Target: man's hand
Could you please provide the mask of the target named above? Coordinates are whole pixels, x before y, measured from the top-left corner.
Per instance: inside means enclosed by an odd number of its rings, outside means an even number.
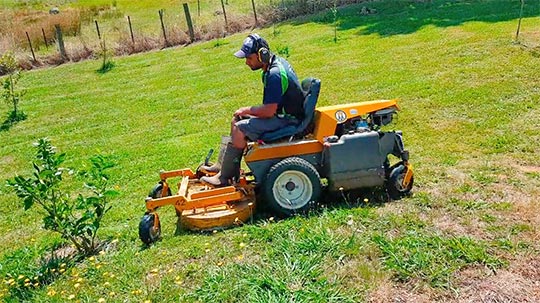
[[[248,116],[252,116],[262,118],[269,118],[273,117],[276,113],[276,112],[278,105],[277,103],[273,103],[271,104],[266,104],[259,106],[247,107],[243,107],[237,110],[234,114],[235,117]]]
[[[243,107],[235,111],[234,116],[237,117],[246,116],[251,115],[251,107]]]

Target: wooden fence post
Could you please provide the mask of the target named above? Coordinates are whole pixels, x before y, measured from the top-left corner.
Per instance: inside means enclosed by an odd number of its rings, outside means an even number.
[[[28,41],[31,51],[33,58],[34,61],[36,61],[35,53],[34,52],[30,38],[28,32],[25,32],[27,37]]]
[[[42,27],[42,31],[44,42],[45,43],[47,50],[48,48],[48,44],[45,33],[44,29]]]
[[[198,17],[200,17],[200,0],[197,0],[197,7]]]
[[[258,22],[257,15],[256,11],[255,4],[254,0],[251,0],[253,10],[254,14],[255,22],[255,26],[258,26]]]
[[[224,18],[225,22],[225,26],[227,30],[228,28],[228,23],[227,19],[226,12],[223,0],[221,0],[221,2]]]
[[[132,28],[132,24],[130,18],[130,16],[127,16],[128,20],[128,21],[130,32],[132,43],[135,43],[134,38],[134,36]]]
[[[60,25],[56,24],[55,26],[57,39],[58,43],[59,50],[62,57],[62,58],[66,60],[67,59],[67,55],[65,49],[63,38],[63,35],[61,30]]]
[[[101,36],[99,27],[98,22],[96,19],[95,22],[97,33],[99,40],[101,40]]]
[[[192,20],[190,14],[189,7],[187,3],[183,3],[184,13],[185,11],[186,20],[188,27],[189,32],[191,41],[192,43],[195,39],[194,32]]]
[[[520,30],[522,18],[523,17],[524,1],[525,0],[520,0],[521,4],[520,13],[518,24],[517,30],[516,32],[516,36],[515,40],[518,41],[519,37]]]
[[[162,9],[161,8],[158,12],[160,17],[161,26],[162,28],[163,34],[167,48],[169,45],[169,43],[167,39],[166,32],[163,19],[164,10]]]

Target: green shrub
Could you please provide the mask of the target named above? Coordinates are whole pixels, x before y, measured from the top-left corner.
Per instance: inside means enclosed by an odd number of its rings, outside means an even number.
[[[45,229],[51,230],[60,233],[62,237],[70,241],[80,253],[87,255],[96,252],[97,246],[96,236],[103,217],[110,209],[109,199],[118,193],[108,189],[109,178],[105,171],[113,166],[104,156],[96,156],[91,159],[91,169],[80,173],[85,180],[86,196],[80,193],[74,200],[61,186],[64,176],[69,171],[61,166],[65,159],[65,153],[58,154],[48,139],[41,139],[35,144],[37,148],[36,160],[33,164],[34,172],[32,176],[28,178],[19,175],[8,181],[8,186],[12,187],[19,198],[23,200],[25,211],[37,203],[45,212],[43,219]]]

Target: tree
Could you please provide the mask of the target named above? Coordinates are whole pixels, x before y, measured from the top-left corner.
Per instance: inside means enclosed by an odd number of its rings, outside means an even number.
[[[2,129],[9,128],[12,124],[26,119],[26,114],[19,110],[19,103],[25,92],[15,88],[21,76],[20,69],[14,56],[13,53],[8,51],[0,57],[0,75],[8,75],[2,82],[2,97],[6,103],[12,105],[13,109],[8,115],[2,126]]]

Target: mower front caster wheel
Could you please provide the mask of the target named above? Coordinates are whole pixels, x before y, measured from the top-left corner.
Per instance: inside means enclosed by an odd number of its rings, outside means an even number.
[[[139,236],[142,242],[148,245],[158,240],[160,236],[161,232],[161,228],[159,220],[156,214],[151,213],[149,214],[145,214],[141,219],[139,226]],[[157,225],[155,224],[157,219]]]

